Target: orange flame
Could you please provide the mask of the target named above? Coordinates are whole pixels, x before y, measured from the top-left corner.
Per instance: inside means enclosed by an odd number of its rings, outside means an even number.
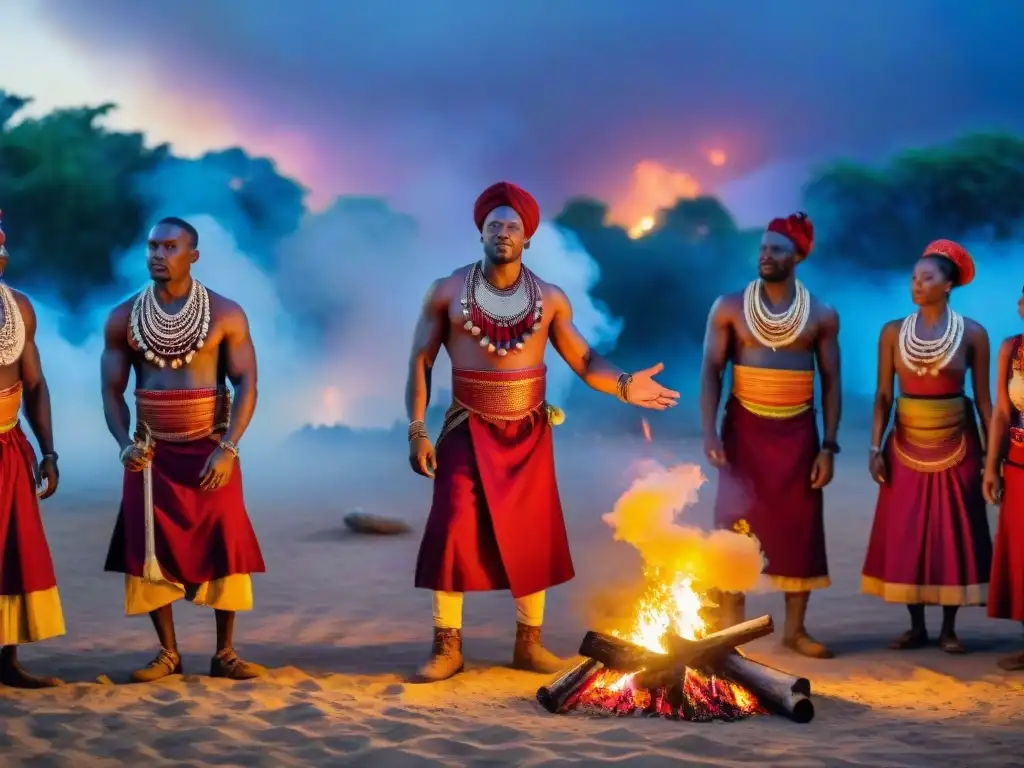
[[[700,194],[701,188],[696,179],[686,172],[675,170],[653,160],[642,160],[634,166],[629,192],[609,211],[608,222],[625,227],[630,237],[634,239],[642,237],[651,231],[656,223],[655,211],[672,207],[679,199],[692,199]]]
[[[726,152],[720,149],[711,149],[706,152],[706,157],[709,164],[715,167],[721,167],[727,164],[728,158]]]
[[[696,465],[681,465],[675,468],[654,470],[639,478],[617,503],[613,512],[602,518],[617,531],[614,538],[630,542],[644,558],[645,587],[627,631],[611,633],[655,653],[666,653],[665,638],[671,634],[690,641],[706,636],[708,629],[703,612],[717,607],[705,590],[712,586],[725,587],[723,579],[739,577],[744,583],[728,585],[750,587],[764,566],[758,542],[737,532],[704,533],[698,529],[684,526],[676,521],[676,512],[694,503],[705,478]],[[668,703],[666,690],[652,691],[636,688],[635,673],[622,675],[609,671],[602,672],[581,699],[581,704],[624,714],[640,709],[690,719],[732,719],[764,711],[755,696],[741,686],[688,668],[674,690],[681,691],[683,702]],[[645,437],[651,439],[649,423],[641,419]]]

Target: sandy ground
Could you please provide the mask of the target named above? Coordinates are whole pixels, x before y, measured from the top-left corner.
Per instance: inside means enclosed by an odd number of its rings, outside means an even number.
[[[508,670],[515,617],[507,594],[469,596],[466,607],[467,672],[450,681],[425,688],[401,682],[423,659],[430,637],[429,596],[411,587],[418,536],[429,502],[429,484],[406,471],[400,447],[393,455],[331,456],[298,472],[250,466],[246,481],[251,514],[263,545],[269,572],[256,580],[256,611],[240,618],[236,645],[244,656],[272,668],[270,679],[234,684],[205,677],[214,640],[212,615],[187,604],[177,611],[186,675],[151,685],[96,685],[99,674],[124,684],[130,671],[150,659],[155,647],[148,620],[123,618],[120,577],[101,572],[117,501],[116,487],[67,485],[44,509],[70,635],[22,651],[31,670],[61,675],[70,685],[41,693],[0,689],[0,764],[32,766],[175,765],[210,766],[389,765],[544,765],[561,762],[720,766],[1005,766],[1017,764],[1024,747],[1024,676],[1001,673],[994,661],[1022,643],[1020,626],[985,619],[983,608],[964,610],[960,633],[974,653],[950,658],[936,649],[897,654],[884,646],[905,627],[905,610],[858,595],[859,572],[874,506],[874,488],[862,465],[867,441],[847,435],[837,478],[827,492],[828,543],[834,587],[814,597],[809,627],[840,654],[834,661],[794,658],[769,637],[753,645],[753,656],[812,678],[818,717],[806,726],[773,717],[757,717],[733,724],[684,724],[661,721],[548,715],[533,701],[545,678]],[[634,459],[651,453],[695,461],[697,446],[563,440],[558,449],[561,484],[578,577],[549,595],[546,639],[554,651],[572,656],[586,628],[588,598],[605,585],[639,572],[638,559],[600,520],[628,483],[623,469]],[[368,511],[399,516],[414,524],[412,536],[372,539],[345,536],[339,520],[357,504]],[[781,598],[767,594],[750,599],[750,613],[772,612],[781,624]],[[690,518],[704,524],[709,518],[713,480]]]

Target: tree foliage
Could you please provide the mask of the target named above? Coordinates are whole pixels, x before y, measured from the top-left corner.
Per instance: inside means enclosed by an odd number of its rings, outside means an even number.
[[[0,201],[11,259],[8,270],[13,281],[33,289],[54,292],[72,310],[82,307],[93,290],[109,286],[115,281],[115,258],[137,242],[157,215],[187,215],[201,211],[217,215],[233,232],[242,248],[270,267],[274,245],[295,230],[305,212],[305,190],[296,182],[278,174],[272,160],[251,157],[238,148],[209,153],[197,159],[175,158],[166,145],[148,146],[142,133],[109,131],[102,121],[114,105],[56,110],[40,118],[15,119],[30,100],[0,92]]]
[[[167,156],[167,147],[146,148],[143,134],[108,132],[99,122],[114,106],[110,105],[56,111],[37,119],[26,119],[12,125],[11,120],[29,101],[2,94],[0,145],[0,200],[12,258],[8,271],[21,283],[54,288],[70,308],[78,307],[91,289],[111,283],[113,276],[111,254],[132,244],[146,220],[146,208],[133,192],[133,177],[154,167]]]
[[[844,160],[817,170],[805,188],[805,202],[821,233],[817,249],[824,259],[840,260],[878,269],[891,269],[895,262],[904,263],[905,254],[917,254],[927,243],[935,238],[1008,240],[1017,234],[1024,215],[1024,138],[995,133],[970,135],[943,145],[903,152],[882,166],[868,167]]]

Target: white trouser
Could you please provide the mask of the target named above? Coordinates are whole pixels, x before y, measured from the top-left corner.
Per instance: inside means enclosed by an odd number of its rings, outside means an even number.
[[[434,626],[439,628],[462,629],[463,605],[463,592],[452,592],[434,591],[433,596],[433,604]],[[543,623],[545,600],[545,591],[541,591],[515,599],[517,622],[534,627],[540,627]]]

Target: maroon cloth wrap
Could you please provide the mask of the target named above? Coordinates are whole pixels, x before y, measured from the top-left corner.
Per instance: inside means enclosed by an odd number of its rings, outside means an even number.
[[[1007,619],[1024,622],[1024,444],[1011,440],[1003,470],[1004,487],[994,548],[988,606],[988,615],[993,618]]]
[[[812,222],[805,213],[799,212],[790,215],[785,218],[775,218],[768,224],[767,231],[783,235],[792,242],[797,252],[805,256],[809,255],[813,247],[814,239],[814,228]]]
[[[889,482],[880,486],[874,519],[862,573],[862,590],[891,602],[912,604],[983,605],[991,567],[992,545],[982,488],[982,451],[972,404],[968,400],[965,410],[965,455],[955,466],[935,472],[918,471],[902,462],[896,454],[893,431],[883,447]],[[937,376],[915,376],[901,371],[899,375],[901,395],[911,397],[944,397],[961,396],[964,373],[941,373]]]
[[[475,406],[482,404],[463,388],[458,386],[460,402],[472,410],[438,441],[432,505],[416,563],[415,587],[450,592],[509,590],[517,598],[572,580],[574,572],[555,475],[552,433],[541,402],[523,418],[502,420],[486,418]],[[530,371],[483,372],[453,370],[453,375],[491,382],[534,372]]]
[[[47,590],[57,586],[51,556],[41,518],[33,472],[34,452],[19,424],[18,425],[0,435],[0,595],[14,596]]]
[[[204,438],[184,443],[156,441],[152,468],[156,554],[165,576],[172,581],[187,585],[196,585],[233,575],[265,572],[265,566],[258,541],[246,511],[243,495],[241,466],[237,461],[228,483],[212,492],[199,489],[201,472],[208,458],[217,447],[215,440]],[[124,471],[122,502],[110,545],[105,570],[142,577],[145,557],[145,531],[143,474]]]
[[[722,439],[728,465],[720,471],[714,512],[716,527],[730,529],[740,520],[746,520],[753,534],[759,539],[767,561],[764,571],[784,591],[805,591],[813,581],[818,586],[827,586],[828,570],[823,518],[823,491],[811,489],[810,476],[820,446],[815,412],[812,408],[792,417],[774,418],[758,415],[746,409],[734,396],[727,402],[722,429]]]
[[[509,182],[501,181],[487,188],[478,198],[474,206],[474,220],[478,230],[482,232],[483,226],[487,216],[498,207],[507,206],[513,208],[523,221],[526,240],[530,238],[535,234],[540,222],[540,215],[539,206],[534,197],[520,187]]]

